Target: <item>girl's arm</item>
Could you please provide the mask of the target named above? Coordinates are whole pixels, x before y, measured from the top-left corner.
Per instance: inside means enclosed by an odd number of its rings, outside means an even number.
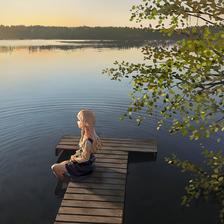
[[[83,150],[80,156],[76,157],[75,156],[73,157],[72,158],[79,163],[85,162],[89,160],[91,153],[92,144],[91,143],[89,140],[87,140],[84,145],[83,148]]]

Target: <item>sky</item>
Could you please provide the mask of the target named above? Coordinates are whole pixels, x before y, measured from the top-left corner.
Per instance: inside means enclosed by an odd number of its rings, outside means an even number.
[[[77,26],[131,26],[139,27],[134,21],[132,22],[129,21],[131,14],[130,10],[133,4],[137,4],[141,2],[141,0],[0,0],[0,24],[5,25],[34,25],[57,26],[66,26],[70,27]]]

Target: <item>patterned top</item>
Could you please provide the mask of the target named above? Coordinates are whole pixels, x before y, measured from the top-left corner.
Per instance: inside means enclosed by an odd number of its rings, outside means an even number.
[[[80,143],[79,145],[79,149],[76,151],[75,156],[76,157],[75,160],[79,163],[85,162],[89,160],[92,152],[93,152],[92,145],[92,139],[86,139],[84,143],[80,146]]]

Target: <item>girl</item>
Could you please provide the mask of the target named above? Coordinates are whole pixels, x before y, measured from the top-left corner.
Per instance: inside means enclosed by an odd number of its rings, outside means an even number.
[[[97,150],[102,148],[101,140],[100,139],[96,133],[94,127],[96,119],[95,120],[95,115],[93,111],[88,109],[82,109],[77,115],[77,122],[78,126],[81,130],[81,137],[79,143],[79,148],[74,155],[71,156],[70,160],[64,161],[60,163],[52,165],[51,168],[54,174],[62,180],[65,175],[72,176],[79,176],[87,174],[93,171],[93,162],[95,161],[95,157],[94,154]]]

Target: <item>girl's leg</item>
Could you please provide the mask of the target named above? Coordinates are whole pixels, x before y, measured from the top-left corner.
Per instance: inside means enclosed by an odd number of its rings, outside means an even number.
[[[53,164],[51,167],[52,170],[55,175],[61,179],[65,178],[64,177],[64,173],[68,172],[67,171],[65,164],[69,161],[64,161],[62,162],[57,164]]]

